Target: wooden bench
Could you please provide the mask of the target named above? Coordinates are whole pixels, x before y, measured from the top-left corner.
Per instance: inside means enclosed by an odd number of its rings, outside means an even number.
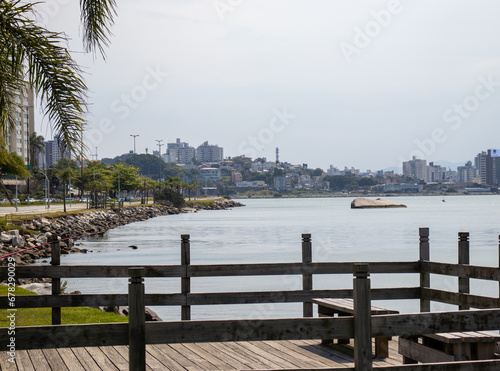
[[[489,332],[479,331],[475,332],[460,332],[446,333],[428,334],[417,337],[399,337],[399,352],[403,357],[403,362],[407,364],[420,362],[424,363],[478,360],[494,359],[498,340],[500,342],[500,335]]]
[[[323,298],[321,299],[313,299],[312,302],[318,304],[318,313],[320,317],[330,316],[334,317],[336,313],[339,316],[352,316],[354,313],[354,303],[352,299],[339,299]],[[375,340],[375,358],[384,358],[388,357],[388,342],[390,338],[386,337],[377,337]],[[398,311],[371,305],[371,315],[394,314],[398,314]],[[338,339],[337,344],[349,344],[349,339]],[[323,339],[321,344],[328,344],[334,341],[331,339]]]

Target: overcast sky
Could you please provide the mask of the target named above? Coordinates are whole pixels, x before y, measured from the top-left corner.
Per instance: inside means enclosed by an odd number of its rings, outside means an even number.
[[[78,62],[85,67],[91,107],[87,143],[94,154],[97,146],[98,157],[112,157],[132,150],[134,133],[138,153],[158,148],[156,139],[167,143],[179,138],[195,147],[205,141],[224,147],[224,156],[251,155],[275,160],[275,148],[279,147],[281,160],[326,169],[330,164],[375,170],[396,166],[413,155],[432,161],[447,160],[453,162],[472,160],[479,151],[499,147],[500,119],[500,2],[491,0],[398,1],[304,0],[118,0],[118,15],[105,61],[82,54],[78,2],[73,0],[52,0],[40,9],[39,17],[53,30],[65,31],[72,40],[70,45]],[[36,125],[42,135],[50,135],[45,126]]]

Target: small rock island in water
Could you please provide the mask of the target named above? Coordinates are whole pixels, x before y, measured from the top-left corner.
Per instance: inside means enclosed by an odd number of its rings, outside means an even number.
[[[361,208],[359,209],[366,208],[406,208],[406,205],[396,203],[388,200],[384,200],[379,198],[378,199],[356,198],[351,203],[351,208],[356,208],[354,209]]]

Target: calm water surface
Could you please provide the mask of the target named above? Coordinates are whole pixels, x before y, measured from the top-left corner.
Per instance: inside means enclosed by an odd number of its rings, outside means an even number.
[[[191,234],[191,264],[297,262],[301,260],[301,233],[312,233],[313,261],[401,261],[418,260],[418,227],[430,227],[431,260],[457,263],[457,232],[470,232],[471,249],[471,265],[498,266],[498,237],[500,233],[500,196],[447,196],[444,203],[441,197],[399,197],[392,200],[408,205],[406,209],[351,210],[350,206],[351,198],[242,200],[248,206],[225,211],[208,211],[159,217],[110,230],[101,238],[90,238],[82,242],[82,247],[93,251],[86,254],[73,254],[63,257],[61,264],[115,265],[166,264],[180,264],[180,234]],[[301,276],[192,278],[192,292],[257,291],[264,290],[295,290],[301,288]],[[288,303],[282,304],[203,306],[192,306],[192,319],[223,318],[252,318],[293,317],[301,316],[302,304]],[[73,279],[68,281],[68,289],[88,293],[127,292],[127,279]],[[372,287],[395,287],[418,286],[418,275],[373,275],[371,279]],[[352,275],[316,275],[314,279],[314,289],[341,288],[352,288]],[[160,293],[180,292],[180,279],[146,279],[146,293]],[[385,301],[376,303],[408,313],[418,311],[418,301]],[[471,284],[472,293],[498,295],[498,284],[475,280]],[[449,290],[456,290],[457,280],[433,275],[430,286]],[[176,307],[153,307],[164,320],[180,320],[180,309]],[[434,303],[431,310],[449,310],[455,307]],[[138,250],[130,249],[129,245],[138,245]]]

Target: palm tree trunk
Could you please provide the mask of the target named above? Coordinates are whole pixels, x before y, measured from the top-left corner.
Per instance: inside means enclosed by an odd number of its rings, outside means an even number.
[[[8,193],[8,191],[5,186],[2,180],[0,178],[0,183],[2,187],[6,197],[9,201],[12,206],[16,208],[16,211],[18,211],[17,202],[15,206],[11,199]]]
[[[63,201],[64,209],[64,213],[66,213],[66,182],[63,182]]]

